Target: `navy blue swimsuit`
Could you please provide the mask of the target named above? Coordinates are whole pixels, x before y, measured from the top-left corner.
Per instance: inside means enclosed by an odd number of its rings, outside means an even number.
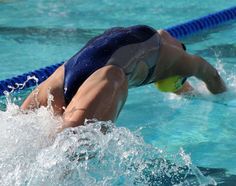
[[[94,72],[98,69],[104,67],[115,51],[124,46],[131,44],[140,43],[146,41],[157,33],[156,30],[148,26],[142,25],[134,26],[125,28],[121,27],[112,28],[106,31],[102,34],[92,39],[77,53],[64,64],[65,69],[64,84],[64,93],[66,104],[68,104],[76,93],[78,89],[87,78]]]

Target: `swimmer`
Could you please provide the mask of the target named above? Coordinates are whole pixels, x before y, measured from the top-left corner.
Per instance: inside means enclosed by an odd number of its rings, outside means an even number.
[[[141,25],[124,28],[122,27],[115,27],[92,39],[77,53],[56,70],[48,79],[39,85],[37,89],[30,94],[23,103],[21,109],[33,109],[42,106],[47,106],[48,102],[49,90],[53,97],[52,106],[55,114],[62,115],[64,120],[63,128],[79,126],[83,124],[85,119],[96,119],[105,121],[110,120],[114,122],[117,118],[126,100],[129,88],[141,86],[151,83],[155,83],[159,90],[179,94],[193,90],[192,86],[188,83],[187,78],[193,76],[203,81],[211,93],[216,94],[226,91],[226,87],[224,82],[214,67],[202,58],[191,54],[187,53],[184,44],[175,39],[167,32],[163,30],[156,30],[148,26]]]

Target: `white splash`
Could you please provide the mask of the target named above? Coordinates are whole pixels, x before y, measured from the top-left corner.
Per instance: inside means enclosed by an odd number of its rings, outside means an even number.
[[[190,159],[185,163],[186,156],[181,153],[176,154],[177,159],[169,161],[168,156],[164,151],[146,143],[136,132],[132,132],[126,128],[120,127],[115,127],[113,123],[94,120],[87,120],[84,126],[73,128],[68,128],[60,133],[56,133],[57,129],[62,123],[61,118],[54,117],[50,108],[42,107],[34,111],[23,112],[15,103],[8,102],[6,111],[0,111],[0,185],[76,185],[145,185],[152,184],[157,185],[190,183],[187,178],[189,173],[198,168],[189,166]],[[207,179],[202,175],[200,181],[204,179],[205,184]],[[198,177],[196,182],[199,183]]]
[[[27,78],[25,82],[23,83],[15,83],[15,85],[13,86],[8,85],[8,87],[10,90],[9,94],[10,93],[12,93],[16,90],[20,90],[25,88],[26,84],[27,83],[32,80],[34,80],[36,84],[37,87],[39,81],[37,77],[36,79],[36,76],[27,76]],[[5,95],[7,93],[5,90]]]

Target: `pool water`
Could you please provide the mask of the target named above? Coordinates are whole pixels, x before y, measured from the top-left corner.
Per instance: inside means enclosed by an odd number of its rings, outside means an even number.
[[[177,96],[173,94],[159,92],[153,85],[130,89],[128,99],[116,123],[89,121],[89,125],[66,130],[58,134],[54,131],[60,126],[61,118],[53,117],[49,107],[26,113],[22,113],[17,105],[27,96],[29,90],[19,92],[7,98],[1,96],[0,127],[0,185],[148,185],[172,185],[176,184],[191,185],[223,184],[227,182],[234,183],[236,175],[236,149],[234,143],[236,139],[236,68],[235,64],[236,48],[236,23],[231,22],[220,27],[194,35],[183,40],[189,52],[203,57],[218,69],[228,86],[228,92],[216,96],[209,93],[203,83],[193,78],[189,78],[190,83],[194,85],[196,96]],[[36,2],[26,1],[2,0],[0,4],[0,46],[1,68],[0,79],[4,79],[65,60],[76,52],[92,37],[112,26],[127,26],[137,24],[147,24],[156,28],[164,28],[235,5],[234,1],[218,1],[206,0],[200,3],[193,0],[181,0],[177,2],[157,1],[107,1],[80,1],[70,0],[66,1],[40,0]],[[100,128],[105,126],[108,130],[106,135],[100,132]]]

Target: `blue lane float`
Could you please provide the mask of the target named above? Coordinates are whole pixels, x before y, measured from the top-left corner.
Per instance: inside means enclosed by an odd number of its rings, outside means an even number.
[[[58,67],[64,63],[65,62],[61,62],[61,63],[56,64],[43,68],[19,75],[9,79],[3,80],[0,81],[0,96],[4,95],[5,90],[6,91],[10,93],[13,88],[15,90],[27,88],[34,86],[38,83],[38,84],[42,82],[50,76]],[[37,82],[33,79],[29,79],[29,77],[35,77],[39,80]],[[19,86],[17,85],[24,84],[24,86]],[[18,88],[19,87],[21,88]]]
[[[182,38],[204,30],[210,29],[217,26],[232,20],[236,19],[236,6],[228,9],[223,10],[206,16],[195,19],[192,20],[166,29],[172,36],[178,39],[180,39]]]
[[[184,38],[185,37],[205,30],[210,29],[225,23],[236,19],[236,6],[214,13],[210,14],[206,16],[191,20],[182,24],[181,24],[171,27],[164,29],[166,30],[174,37],[178,39]],[[0,96],[4,95],[4,91],[10,92],[12,89],[17,90],[18,89],[16,85],[19,84],[23,84],[25,83],[24,87],[21,87],[21,89],[31,87],[42,82],[50,76],[59,66],[63,64],[63,62],[60,62],[60,63],[36,70],[8,79],[0,81]],[[34,76],[38,79],[38,82],[32,79],[27,81],[28,77],[31,77]]]

